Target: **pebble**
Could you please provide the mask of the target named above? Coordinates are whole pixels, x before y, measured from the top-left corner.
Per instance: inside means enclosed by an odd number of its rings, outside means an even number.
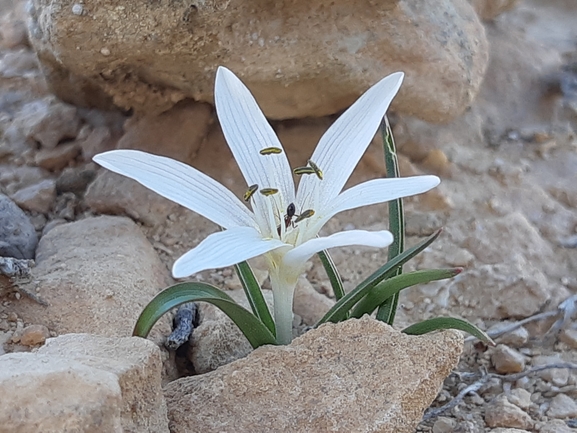
[[[439,417],[435,422],[432,429],[434,433],[452,433],[456,425],[456,420],[453,418],[443,417]]]
[[[549,409],[547,412],[547,416],[554,418],[562,419],[569,418],[573,418],[577,417],[577,402],[566,394],[559,393],[551,401]]]
[[[58,193],[72,192],[78,196],[82,196],[85,192],[89,184],[93,181],[96,176],[96,171],[89,168],[81,168],[69,167],[64,169],[56,181],[56,188]]]
[[[560,341],[566,344],[573,349],[577,349],[577,329],[565,329],[560,333],[559,338]]]
[[[513,347],[519,347],[523,346],[528,342],[529,338],[529,333],[525,327],[520,327],[516,329],[506,333],[496,339],[497,343],[504,344]]]
[[[20,344],[27,346],[34,346],[38,345],[43,344],[50,335],[50,333],[47,327],[43,325],[29,325],[22,330],[20,337]]]
[[[532,421],[530,416],[520,408],[510,403],[504,395],[501,395],[491,402],[487,407],[485,413],[485,421],[488,426],[493,428],[498,427],[504,427],[526,429],[532,427]]]
[[[19,259],[33,259],[38,241],[35,229],[27,215],[7,196],[0,194],[0,256],[9,257],[13,257]]]
[[[532,403],[531,398],[531,394],[526,389],[520,388],[516,388],[511,390],[507,397],[508,401],[513,404],[524,410],[528,410]]]
[[[538,376],[545,381],[550,382],[554,385],[559,387],[567,385],[568,381],[569,381],[570,373],[568,369],[551,368],[543,370],[537,373]],[[565,362],[560,357],[556,356],[537,356],[532,359],[532,366],[538,366],[550,364],[557,364]]]
[[[73,143],[61,144],[52,149],[41,149],[35,154],[34,161],[37,166],[53,171],[57,171],[62,169],[68,165],[73,160],[74,160],[81,150],[77,142],[71,142]]]
[[[56,198],[56,184],[54,179],[46,179],[45,180],[22,189],[11,195],[11,197],[18,205],[24,209],[31,211],[43,213],[49,213]]]
[[[540,428],[539,433],[575,433],[575,430],[568,427],[566,423],[560,420],[550,420],[541,425]]]
[[[501,374],[516,373],[523,371],[525,367],[525,359],[523,355],[515,350],[504,344],[498,344],[491,357],[491,361],[497,372]]]

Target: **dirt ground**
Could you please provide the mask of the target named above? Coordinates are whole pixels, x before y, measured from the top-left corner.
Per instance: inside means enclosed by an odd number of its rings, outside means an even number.
[[[409,246],[443,226],[444,232],[436,242],[408,265],[406,269],[459,266],[466,269],[457,279],[412,288],[402,293],[396,326],[402,326],[440,315],[466,318],[487,331],[530,318],[529,322],[497,338],[498,348],[490,348],[468,341],[458,369],[448,378],[432,408],[442,407],[471,384],[471,391],[442,413],[432,415],[417,428],[421,432],[483,432],[506,426],[521,431],[562,432],[577,431],[577,370],[562,363],[577,363],[577,193],[577,4],[570,0],[545,2],[529,0],[485,25],[491,46],[490,66],[477,101],[463,116],[446,125],[431,125],[409,118],[390,114],[401,158],[401,174],[434,173],[443,179],[437,190],[405,201]],[[19,45],[0,50],[0,132],[7,133],[16,112],[25,104],[48,94],[30,48]],[[162,224],[141,226],[166,266],[218,227],[198,216],[178,207]],[[246,187],[216,124],[211,124],[191,163],[241,196]],[[324,118],[274,123],[293,167],[305,164],[318,139],[333,119]],[[342,248],[331,253],[349,290],[386,261],[386,251],[358,248]],[[55,195],[45,211],[27,210],[39,234],[52,220],[76,220],[95,214],[82,196]],[[325,234],[353,228],[382,229],[387,227],[387,206],[373,206],[339,214],[322,230]],[[9,195],[17,192],[15,177],[6,175],[17,167],[36,165],[38,149],[27,148],[22,152],[0,151],[0,191]],[[385,173],[382,150],[378,136],[348,182],[350,186]],[[16,301],[13,294],[3,298],[0,315],[4,341],[9,342],[17,326],[27,326],[9,314],[9,304]],[[305,275],[318,292],[332,296],[329,282],[319,261],[313,260]],[[65,168],[97,171],[97,167],[80,151],[63,166],[50,170],[49,177],[60,178]],[[223,287],[231,284],[230,269],[202,273],[199,278]],[[119,136],[124,114],[101,114],[113,138]],[[95,111],[84,110],[84,119],[88,124],[99,116]],[[548,368],[532,373],[536,366],[561,364],[566,368]],[[565,314],[567,320],[554,322]]]

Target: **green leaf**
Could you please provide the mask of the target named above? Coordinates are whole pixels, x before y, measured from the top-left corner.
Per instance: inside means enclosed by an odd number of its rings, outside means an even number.
[[[464,331],[474,336],[488,345],[495,346],[494,342],[486,333],[467,321],[462,319],[447,317],[437,317],[414,324],[402,330],[403,333],[410,335],[422,335],[434,331],[444,329],[455,329]]]
[[[403,252],[405,243],[405,229],[403,202],[401,198],[388,202],[389,214],[389,231],[393,234],[394,240],[388,249],[388,260],[391,260]],[[395,144],[391,126],[390,125],[388,119],[385,114],[381,123],[381,129],[385,158],[386,174],[388,178],[396,178],[400,177],[400,172]],[[393,325],[398,303],[399,294],[397,293],[393,296],[386,299],[377,311],[376,318],[389,324]],[[399,267],[394,274],[398,275],[402,274],[402,266]]]
[[[145,338],[159,318],[172,309],[184,303],[202,301],[211,303],[221,309],[240,329],[254,348],[267,344],[276,344],[276,339],[260,319],[238,304],[230,297],[220,290],[209,284],[197,282],[186,282],[174,285],[162,291],[143,309],[134,328],[133,335]]]
[[[356,304],[351,314],[352,318],[359,318],[366,314],[370,314],[380,305],[386,300],[397,294],[402,290],[410,286],[453,277],[461,272],[463,268],[455,268],[451,269],[421,270],[395,276],[385,280],[376,285],[369,293]]]
[[[372,289],[376,285],[385,279],[395,275],[397,268],[405,263],[427,247],[439,236],[442,230],[439,230],[417,245],[404,252],[388,262],[362,282],[352,291],[347,294],[328,311],[325,315],[315,326],[319,325],[326,322],[338,322],[345,319],[350,309]]]
[[[341,299],[345,294],[341,278],[335,265],[327,250],[323,250],[318,253],[318,255],[329,278],[335,297],[337,301]]]
[[[271,315],[259,285],[249,264],[245,261],[234,266],[238,275],[246,295],[248,301],[255,316],[259,318],[271,332],[274,335],[276,335],[276,330],[274,321]]]

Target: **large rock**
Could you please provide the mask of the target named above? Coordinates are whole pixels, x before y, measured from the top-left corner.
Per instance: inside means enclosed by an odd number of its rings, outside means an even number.
[[[433,2],[419,2],[412,0],[392,0],[373,2],[343,0],[296,3],[292,1],[254,2],[244,0],[189,2],[123,2],[112,0],[84,3],[71,0],[33,0],[30,35],[53,91],[64,99],[80,104],[97,103],[108,106],[112,103],[141,112],[162,112],[184,98],[212,103],[215,70],[220,65],[225,65],[240,75],[254,93],[268,117],[279,119],[329,115],[343,109],[371,85],[387,74],[400,70],[407,72],[406,80],[394,108],[434,122],[448,120],[460,114],[471,102],[479,89],[488,60],[488,47],[483,27],[468,0],[444,0]]]
[[[168,270],[160,261],[153,248],[136,224],[128,218],[106,216],[86,219],[55,227],[40,239],[36,256],[37,266],[33,270],[33,278],[36,285],[36,294],[47,303],[47,308],[24,297],[12,305],[13,310],[26,322],[45,325],[57,334],[83,332],[107,336],[130,336],[141,310],[168,282]],[[161,321],[166,328],[162,330],[168,334],[167,321]]]
[[[436,396],[445,377],[457,363],[462,349],[462,336],[455,332],[445,332],[419,337],[408,336],[394,330],[381,322],[366,317],[359,320],[351,320],[338,324],[325,325],[298,338],[289,346],[266,346],[259,348],[243,359],[234,362],[208,374],[178,379],[164,387],[172,433],[181,433],[194,431],[211,432],[249,431],[254,433],[291,431],[338,432],[369,431],[404,433],[413,432],[424,411]]]
[[[165,401],[161,390],[160,375],[162,364],[159,350],[152,342],[138,338],[108,338],[82,334],[71,334],[50,340],[36,353],[16,353],[0,357],[0,393],[3,397],[0,401],[0,433],[59,433],[69,431],[87,433],[120,433],[124,432],[145,433],[168,433],[168,424]]]

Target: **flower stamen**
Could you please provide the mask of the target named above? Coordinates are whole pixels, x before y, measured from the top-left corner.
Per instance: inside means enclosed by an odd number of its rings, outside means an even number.
[[[304,220],[305,219],[312,217],[315,213],[316,212],[312,209],[309,209],[304,211],[299,215],[298,215],[294,221],[294,224],[298,223]]]
[[[256,184],[249,186],[249,187],[245,193],[244,192],[243,198],[245,202],[248,202],[258,189],[258,184]]]
[[[295,175],[316,174],[316,172],[312,167],[304,166],[302,167],[298,167],[292,170]]]
[[[312,168],[319,179],[322,180],[323,178],[323,173],[319,167],[312,161],[309,158],[308,163],[308,165]]]
[[[270,196],[278,193],[279,191],[278,189],[274,188],[264,188],[259,191],[262,195],[266,196]]]
[[[267,147],[262,149],[258,152],[262,155],[282,154],[282,149],[277,147]]]

